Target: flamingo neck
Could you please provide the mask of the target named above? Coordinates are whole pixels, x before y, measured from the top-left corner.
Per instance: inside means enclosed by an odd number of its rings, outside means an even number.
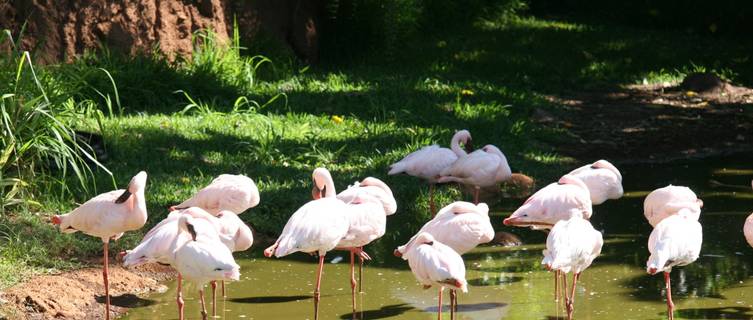
[[[460,141],[463,137],[462,131],[458,131],[460,132],[455,133],[451,140],[450,149],[459,157],[461,157],[467,155],[466,151],[460,147]]]

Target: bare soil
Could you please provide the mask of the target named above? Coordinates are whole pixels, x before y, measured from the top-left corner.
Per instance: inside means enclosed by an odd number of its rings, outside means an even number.
[[[104,289],[101,268],[86,268],[53,275],[40,275],[0,293],[0,298],[4,303],[0,306],[10,319],[104,319]],[[166,287],[159,283],[173,278],[177,275],[171,268],[154,264],[150,264],[131,269],[125,269],[116,264],[111,264],[109,271],[109,277],[111,301],[111,316],[114,317],[125,312],[131,307],[142,306],[152,302],[138,297],[153,292],[165,291]]]
[[[695,92],[678,85],[663,84],[657,85],[634,85],[618,89],[553,95],[547,98],[559,107],[545,110],[536,108],[532,116],[534,121],[562,130],[564,136],[556,137],[552,143],[561,153],[587,162],[600,158],[609,159],[618,163],[661,163],[681,159],[698,158],[753,151],[753,89],[723,83],[722,85],[706,92]]]

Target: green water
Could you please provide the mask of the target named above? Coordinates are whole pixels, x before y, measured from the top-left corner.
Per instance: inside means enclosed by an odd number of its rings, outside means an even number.
[[[753,194],[749,188],[753,172],[749,170],[750,160],[738,158],[667,166],[622,166],[626,197],[595,207],[592,222],[597,229],[602,231],[606,240],[601,256],[582,274],[576,294],[574,318],[579,319],[666,319],[666,306],[663,299],[663,277],[645,274],[645,262],[648,255],[646,243],[651,230],[642,213],[642,198],[653,189],[671,184],[689,186],[704,200],[701,222],[704,228],[704,242],[700,258],[692,265],[675,269],[672,273],[673,294],[677,319],[753,319],[753,249],[748,246],[742,234],[742,225],[749,212],[753,210]],[[520,203],[514,203],[493,214],[492,222],[498,230],[511,231],[521,236],[527,245],[511,248],[492,246],[480,247],[464,256],[468,271],[469,293],[459,295],[459,319],[557,319],[565,315],[553,300],[553,275],[540,268],[541,253],[545,240],[544,233],[503,227],[500,220]],[[316,259],[298,253],[288,259],[278,260],[259,257],[259,248],[254,247],[251,255],[238,260],[242,274],[241,281],[228,284],[228,298],[218,300],[217,317],[225,319],[313,319],[313,301],[311,297],[315,279]],[[376,259],[364,268],[364,293],[359,295],[358,316],[364,319],[436,319],[437,292],[434,288],[425,290],[415,281],[405,262],[391,257],[387,249],[372,254]],[[347,259],[336,264],[326,263],[322,285],[320,319],[352,319]],[[168,283],[168,291],[141,298],[124,319],[176,319],[175,283]],[[184,290],[187,319],[200,319],[198,297],[195,288],[189,285]],[[327,262],[338,256],[347,257],[345,252],[333,252],[327,255]],[[447,310],[448,297],[446,293],[443,310]],[[720,186],[712,181],[741,187]],[[391,248],[391,242],[376,247]]]

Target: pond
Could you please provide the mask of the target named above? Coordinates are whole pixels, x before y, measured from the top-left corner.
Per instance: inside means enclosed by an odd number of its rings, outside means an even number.
[[[690,186],[705,203],[700,220],[705,233],[701,256],[694,264],[674,269],[671,276],[677,319],[753,319],[753,250],[743,238],[742,226],[753,205],[750,183],[753,175],[748,158],[736,157],[732,159],[720,159],[669,165],[645,165],[623,166],[625,197],[595,207],[592,222],[604,235],[605,243],[602,253],[582,275],[576,294],[574,319],[666,319],[663,277],[646,275],[647,239],[651,229],[642,214],[643,197],[653,189],[671,184]],[[518,247],[482,246],[463,256],[468,270],[469,293],[459,295],[458,319],[558,319],[566,316],[553,300],[553,276],[540,266],[546,235],[536,231],[502,226],[502,219],[521,203],[510,203],[491,217],[495,228],[520,235],[526,244]],[[227,284],[227,299],[218,299],[217,317],[225,319],[313,319],[313,302],[311,296],[315,282],[316,259],[299,253],[284,259],[267,259],[261,256],[261,248],[254,247],[251,254],[238,259],[242,271],[241,281]],[[436,319],[437,289],[424,290],[416,281],[404,261],[392,257],[390,252],[370,252],[376,260],[366,264],[364,271],[364,293],[359,295],[359,317],[363,319]],[[327,256],[322,285],[321,319],[352,319],[347,252],[330,252]],[[145,297],[144,306],[131,309],[124,319],[176,319],[175,283],[171,282],[166,292]],[[184,290],[187,319],[200,318],[198,296],[194,287],[188,285]],[[448,297],[445,292],[443,311],[448,311]],[[382,248],[395,248],[390,243]]]

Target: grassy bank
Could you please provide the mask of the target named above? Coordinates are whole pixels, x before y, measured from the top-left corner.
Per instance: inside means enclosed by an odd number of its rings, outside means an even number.
[[[404,176],[386,177],[387,166],[414,149],[433,143],[447,144],[455,129],[470,129],[476,145],[495,144],[507,155],[514,171],[526,173],[545,182],[576,163],[558,155],[556,146],[539,142],[560,134],[560,129],[542,127],[529,120],[534,109],[558,108],[545,100],[546,95],[642,82],[674,81],[693,70],[713,70],[743,85],[753,83],[753,64],[747,47],[730,40],[705,38],[673,32],[661,32],[575,24],[560,20],[490,13],[448,33],[422,35],[405,42],[397,57],[384,57],[377,53],[358,55],[340,63],[327,62],[312,68],[289,63],[289,57],[271,57],[275,64],[261,63],[236,50],[223,50],[210,44],[191,60],[171,64],[157,57],[119,58],[103,53],[92,54],[73,64],[38,68],[61,95],[92,103],[73,105],[82,118],[67,122],[75,128],[95,131],[103,135],[109,157],[104,164],[112,173],[116,184],[121,187],[140,169],[149,172],[147,191],[149,222],[141,231],[129,233],[114,245],[113,252],[132,247],[149,228],[167,214],[166,207],[179,202],[222,173],[243,173],[255,179],[261,191],[262,204],[241,217],[261,233],[278,233],[291,213],[310,198],[310,171],[318,165],[330,168],[339,189],[369,174],[383,179],[392,187],[401,209],[389,222],[387,237],[407,238],[427,219],[427,192],[417,180]],[[90,263],[100,252],[100,241],[83,235],[60,235],[46,222],[50,214],[68,211],[98,192],[113,189],[113,183],[106,171],[93,167],[95,181],[86,191],[69,178],[70,190],[58,193],[54,179],[41,180],[33,189],[36,205],[7,206],[0,222],[0,288],[7,287],[34,273],[73,268]],[[454,188],[442,188],[438,201],[444,203],[462,197]],[[109,77],[98,68],[108,69],[117,86],[117,96]],[[92,112],[93,105],[103,113]]]

